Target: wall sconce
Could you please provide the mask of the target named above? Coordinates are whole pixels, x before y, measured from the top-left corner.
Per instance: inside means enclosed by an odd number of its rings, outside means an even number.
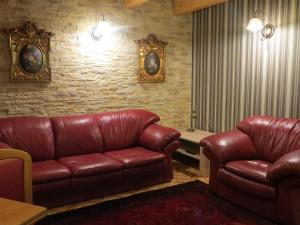
[[[90,33],[93,40],[98,41],[100,41],[103,37],[103,36],[106,32],[108,29],[108,25],[106,21],[105,20],[104,15],[100,15],[102,16],[97,20],[97,25],[94,27],[92,29]]]
[[[261,9],[260,11],[256,11],[254,14],[256,15],[252,18],[251,18],[247,27],[247,30],[254,32],[258,32],[260,31],[262,36],[262,40],[269,39],[272,37],[275,31],[275,29],[274,25],[270,24],[266,24],[265,26],[262,20],[258,15],[259,12],[262,11]]]

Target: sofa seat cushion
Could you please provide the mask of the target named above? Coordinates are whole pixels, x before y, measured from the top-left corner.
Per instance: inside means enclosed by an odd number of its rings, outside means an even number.
[[[60,180],[68,178],[71,178],[71,171],[65,166],[59,162],[55,160],[48,160],[44,161],[34,162],[32,164],[32,176],[33,184],[35,184],[53,181]]]
[[[140,166],[152,164],[162,162],[162,163],[166,160],[166,156],[164,154],[149,150],[146,149],[142,147],[134,147],[126,149],[107,152],[104,154],[106,155],[113,158],[118,160],[124,164],[126,169],[127,168],[138,167]]]
[[[241,161],[232,161],[225,164],[225,169],[235,174],[251,180],[272,185],[272,184],[266,177],[268,169],[271,165],[270,163],[264,161],[258,160],[245,160]]]
[[[242,177],[224,169],[220,168],[217,173],[217,177],[225,184],[230,187],[240,192],[250,196],[257,197],[255,198],[268,199],[273,200],[277,198],[277,191],[276,187],[267,184],[259,183],[255,181]]]
[[[57,160],[69,168],[70,168],[73,177],[75,177],[92,176],[115,171],[122,170],[124,167],[123,163],[117,160],[107,156],[101,153],[94,153],[90,154],[81,155],[73,156],[64,157]]]

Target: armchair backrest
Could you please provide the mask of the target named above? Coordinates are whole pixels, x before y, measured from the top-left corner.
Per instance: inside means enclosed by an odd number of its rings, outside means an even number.
[[[31,158],[28,153],[19,150],[11,149],[0,149],[0,197],[2,197],[19,201],[30,203],[32,203],[32,163]]]
[[[237,128],[250,137],[256,149],[259,156],[264,160],[268,162],[273,163],[283,155],[296,150],[300,150],[300,120],[295,119],[277,118],[269,116],[253,116],[255,117],[250,117],[240,122],[237,126]]]
[[[111,112],[103,113],[99,114],[99,121],[103,138],[105,151],[114,150],[131,147],[137,144],[139,137],[144,129],[151,124],[156,122],[160,120],[159,116],[149,111],[134,109],[136,110],[124,110],[115,112]]]

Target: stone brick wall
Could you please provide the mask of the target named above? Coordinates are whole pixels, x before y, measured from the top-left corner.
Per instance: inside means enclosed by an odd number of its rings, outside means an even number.
[[[192,15],[173,16],[171,0],[153,0],[138,9],[125,9],[122,0],[4,0],[0,2],[0,28],[11,28],[19,25],[28,20],[37,23],[40,28],[53,32],[55,35],[51,40],[50,65],[52,69],[52,82],[48,84],[14,83],[9,83],[10,63],[10,53],[8,43],[8,38],[4,33],[0,34],[0,117],[27,115],[54,116],[59,115],[67,115],[115,110],[126,108],[142,108],[150,110],[160,115],[162,124],[180,128],[189,127],[191,98],[192,48]],[[137,83],[137,76],[137,47],[133,40],[144,38],[151,32],[156,34],[159,39],[168,41],[166,67],[166,83]],[[99,14],[104,14],[111,28],[111,33],[100,42],[95,42],[90,38],[89,31],[95,24]]]

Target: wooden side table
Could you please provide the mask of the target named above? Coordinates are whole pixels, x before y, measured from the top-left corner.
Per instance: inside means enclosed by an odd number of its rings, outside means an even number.
[[[177,149],[177,152],[186,156],[199,160],[199,172],[200,176],[204,177],[208,177],[209,175],[209,161],[205,156],[203,153],[203,149],[201,148],[199,144],[202,139],[209,136],[215,134],[210,132],[200,130],[196,130],[192,132],[189,132],[185,130],[180,130],[181,134],[181,136],[179,140],[181,143],[181,145],[179,149]]]
[[[0,224],[11,225],[26,225],[33,224],[41,219],[46,216],[47,209],[46,208],[30,204],[16,201],[3,198],[0,198],[0,220],[1,218]]]

